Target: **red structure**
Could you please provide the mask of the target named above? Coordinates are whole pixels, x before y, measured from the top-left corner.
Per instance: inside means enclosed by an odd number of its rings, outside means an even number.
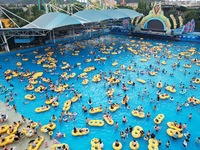
[[[122,0],[121,3],[121,5],[126,5],[126,1],[124,0]]]

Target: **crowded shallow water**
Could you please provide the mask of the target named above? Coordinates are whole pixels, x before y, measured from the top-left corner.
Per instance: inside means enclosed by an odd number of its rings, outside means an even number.
[[[8,105],[15,105],[18,112],[26,117],[36,122],[40,121],[42,125],[48,124],[50,120],[56,123],[56,127],[53,131],[53,137],[56,137],[56,133],[60,132],[66,136],[64,137],[57,136],[58,140],[68,144],[71,149],[91,149],[91,140],[94,138],[100,138],[103,143],[106,150],[112,149],[112,144],[117,140],[122,143],[123,149],[130,149],[129,144],[134,138],[139,144],[139,149],[147,149],[149,143],[146,134],[150,132],[151,136],[162,141],[158,149],[165,149],[167,141],[170,141],[169,149],[184,149],[183,143],[190,149],[199,149],[200,145],[194,141],[200,136],[199,128],[198,124],[200,120],[199,114],[200,110],[198,105],[199,101],[199,81],[200,75],[199,44],[195,44],[176,42],[148,40],[124,36],[107,35],[96,39],[64,45],[59,45],[56,47],[43,48],[33,51],[16,52],[0,55],[1,59],[0,64],[2,68],[0,71],[2,75],[0,83],[2,85],[0,98],[5,102],[9,99]],[[45,105],[46,99],[51,99],[51,95],[57,106],[48,105],[49,110],[37,113],[45,108],[35,109]],[[73,136],[74,127],[87,129],[81,132],[87,135],[79,136]],[[89,120],[104,120],[104,127],[102,122],[96,124],[99,126],[90,126]],[[134,131],[130,132],[130,127],[141,126],[143,128],[139,130],[139,138]],[[121,106],[116,111],[108,109],[113,103],[117,103],[120,105],[112,105],[114,107]],[[159,123],[154,122],[156,116],[162,118]],[[27,98],[35,100],[28,100],[24,97],[28,94],[33,95]],[[171,122],[177,121],[176,128]],[[176,139],[175,131],[181,138]],[[90,112],[91,106],[95,111]],[[36,92],[35,89],[41,85]],[[63,109],[69,112],[62,112]],[[57,119],[51,117],[55,115]]]

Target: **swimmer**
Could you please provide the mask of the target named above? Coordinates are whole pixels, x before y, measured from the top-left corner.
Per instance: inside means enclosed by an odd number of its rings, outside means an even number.
[[[149,111],[146,116],[148,117],[146,118],[150,118],[151,115]]]
[[[148,137],[146,136],[145,135],[143,139],[146,141],[148,140]]]
[[[200,137],[197,137],[195,140],[196,143],[199,144],[200,144]]]
[[[184,129],[188,128],[187,127],[187,124],[185,122],[182,127]]]
[[[88,124],[89,120],[86,116],[85,122],[87,123],[85,124]]]
[[[92,101],[91,98],[89,98],[88,103],[90,105],[92,105]]]
[[[122,118],[122,122],[124,123],[128,122],[128,121],[125,116]]]
[[[178,104],[177,111],[183,110],[182,109],[180,105],[179,106]]]
[[[115,122],[115,130],[118,130],[118,122]]]
[[[159,139],[157,140],[159,145],[161,145],[162,141]]]
[[[156,110],[157,109],[156,105],[154,105],[153,110]]]
[[[170,141],[167,141],[166,143],[166,147],[169,148],[170,144]]]
[[[154,126],[155,131],[159,131],[160,129],[161,128],[157,125]]]
[[[23,104],[28,104],[30,102],[28,101],[24,101]]]
[[[186,102],[185,101],[183,105],[186,107],[190,106],[188,105],[190,104]]]
[[[189,114],[189,118],[191,121],[192,117],[192,113]]]

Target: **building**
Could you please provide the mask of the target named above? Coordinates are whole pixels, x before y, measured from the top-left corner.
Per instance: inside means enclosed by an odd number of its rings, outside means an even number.
[[[129,6],[133,8],[133,9],[137,9],[138,5],[138,3],[127,3],[126,6]]]

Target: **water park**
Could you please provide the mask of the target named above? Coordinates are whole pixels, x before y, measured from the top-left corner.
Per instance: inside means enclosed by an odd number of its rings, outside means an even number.
[[[10,52],[9,45],[5,44],[5,52],[0,54],[0,116],[0,147],[4,150],[81,150],[147,150],[159,150],[167,149],[172,150],[187,149],[196,150],[200,149],[200,134],[199,130],[200,112],[200,68],[199,34],[194,32],[195,22],[193,21],[176,29],[172,29],[168,18],[164,16],[159,3],[155,3],[153,8],[146,17],[136,11],[127,9],[87,10],[78,12],[73,15],[67,15],[63,13],[48,13],[41,16],[34,21],[21,28],[7,29],[1,27],[0,32],[4,39],[9,35],[16,36],[16,43],[29,42],[43,38],[45,44],[37,46],[22,48]],[[130,26],[131,19],[139,23],[135,26]]]

